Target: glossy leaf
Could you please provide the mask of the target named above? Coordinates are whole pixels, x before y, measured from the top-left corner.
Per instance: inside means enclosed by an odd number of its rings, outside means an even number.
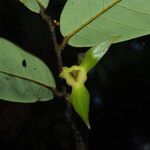
[[[40,3],[46,10],[47,6],[48,8],[49,0],[19,0],[20,2],[24,4],[27,8],[36,13],[40,13],[40,7],[38,3]]]
[[[69,40],[69,44],[73,46],[80,47],[90,47],[96,45],[105,41],[111,37],[114,36],[121,36],[115,43],[128,40],[134,38],[149,34],[150,34],[150,0],[122,0],[122,1],[112,8],[96,19],[76,34]],[[94,16],[104,8],[110,4],[113,0],[68,0],[65,6],[61,15],[60,25],[61,29],[61,33],[65,36],[69,34],[78,28],[92,17]]]
[[[55,87],[55,82],[53,76],[51,72],[48,68],[41,60],[34,56],[24,51],[20,48],[14,44],[2,38],[0,38],[0,99],[1,99],[14,102],[18,102],[27,103],[39,101],[47,101],[53,98],[53,94],[51,90],[50,91],[50,87]]]

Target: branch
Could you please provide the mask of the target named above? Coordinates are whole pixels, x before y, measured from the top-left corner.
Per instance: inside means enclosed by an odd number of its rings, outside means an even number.
[[[55,27],[52,22],[52,20],[50,16],[45,14],[45,10],[44,7],[40,6],[41,10],[40,8],[40,14],[43,20],[45,20],[45,21],[48,25],[50,31],[52,35],[53,45],[54,43],[54,48],[57,49],[58,45],[57,39],[55,31]]]
[[[51,17],[45,13],[45,8],[39,3],[38,3],[40,7],[40,14],[42,18],[48,25],[50,32],[52,36],[51,35],[53,43],[55,52],[57,58],[59,70],[59,72],[61,72],[63,68],[63,63],[61,53],[58,48],[59,46],[57,39],[55,28],[55,26],[53,25]]]

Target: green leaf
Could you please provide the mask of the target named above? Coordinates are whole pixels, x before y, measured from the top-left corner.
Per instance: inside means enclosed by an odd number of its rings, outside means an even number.
[[[74,109],[77,113],[83,120],[86,124],[89,129],[90,129],[89,116],[89,104],[90,96],[88,91],[84,85],[85,84],[79,84],[77,85],[72,87],[71,97],[70,100],[71,98],[71,103]]]
[[[18,47],[14,44],[2,38],[0,38],[0,99],[1,99],[14,102],[18,102],[27,103],[39,101],[47,101],[53,98],[53,94],[51,90],[50,91],[51,87],[55,88],[55,82],[53,76],[51,72],[48,68],[41,60],[34,56],[24,51],[20,48]]]
[[[69,40],[69,44],[73,46],[80,47],[90,47],[96,45],[105,41],[111,37],[114,36],[121,36],[115,43],[128,40],[134,38],[149,34],[150,34],[150,0],[122,0],[122,1],[112,8],[97,18],[76,34]],[[109,5],[113,0],[68,0],[65,6],[61,15],[60,25],[63,36],[67,36],[68,35],[74,31],[86,22],[92,17],[94,16]]]
[[[96,46],[93,47],[88,50],[85,54],[85,55],[82,60],[80,66],[85,69],[86,73],[90,71],[98,62],[104,55],[108,50],[112,43],[120,37],[112,37],[111,39],[96,45]]]
[[[40,13],[40,7],[38,3],[40,3],[46,10],[47,6],[48,8],[49,0],[19,0],[20,2],[24,4],[27,8],[36,13]]]

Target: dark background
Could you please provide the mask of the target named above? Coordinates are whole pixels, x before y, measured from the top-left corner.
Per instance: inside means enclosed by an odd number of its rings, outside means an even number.
[[[91,94],[90,119],[92,129],[89,132],[83,124],[78,120],[81,132],[83,133],[85,139],[89,138],[89,150],[108,150],[112,149],[121,150],[150,150],[150,125],[149,121],[150,107],[150,68],[150,43],[149,36],[139,38],[113,45],[97,66],[90,72],[88,81],[86,84]],[[55,99],[49,102],[29,104],[9,103],[11,102],[0,101],[0,149],[31,150],[73,150],[74,148],[73,134],[68,120],[65,102],[60,99]],[[40,16],[28,10],[17,0],[0,0],[0,36],[10,40],[31,53],[32,53],[41,58],[49,66],[55,75],[57,74],[55,55],[53,53],[53,48],[47,26]],[[68,46],[67,46],[63,54],[64,64],[69,67],[77,61],[76,57],[79,52],[84,52],[87,48],[78,49]],[[59,20],[59,16],[66,0],[51,0],[47,13],[51,14],[52,18]],[[60,42],[62,38],[59,32],[59,26],[57,32]]]

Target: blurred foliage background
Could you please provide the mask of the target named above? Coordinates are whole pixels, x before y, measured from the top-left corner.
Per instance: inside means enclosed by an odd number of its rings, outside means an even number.
[[[91,94],[90,119],[92,129],[89,132],[79,121],[80,129],[84,136],[89,142],[89,150],[106,150],[110,149],[123,150],[150,150],[150,125],[149,121],[150,107],[150,54],[150,36],[146,36],[140,38],[112,45],[108,52],[94,69],[89,74],[89,78],[86,84]],[[65,102],[59,99],[55,99],[49,102],[29,104],[23,104],[0,101],[0,149],[3,149],[30,150],[73,150],[74,148],[73,134],[68,119]],[[16,0],[0,0],[0,36],[10,40],[36,56],[41,58],[51,69],[56,76],[57,72],[57,67],[56,58],[53,52],[53,47],[47,26],[40,16],[31,12]],[[76,48],[67,46],[63,53],[63,57],[65,66],[70,66],[77,62],[77,55],[86,51],[88,48]],[[62,9],[65,3],[65,0],[51,0],[47,13],[51,14],[52,18],[58,20]],[[60,42],[62,38],[59,32],[59,27],[57,27],[57,32]]]

